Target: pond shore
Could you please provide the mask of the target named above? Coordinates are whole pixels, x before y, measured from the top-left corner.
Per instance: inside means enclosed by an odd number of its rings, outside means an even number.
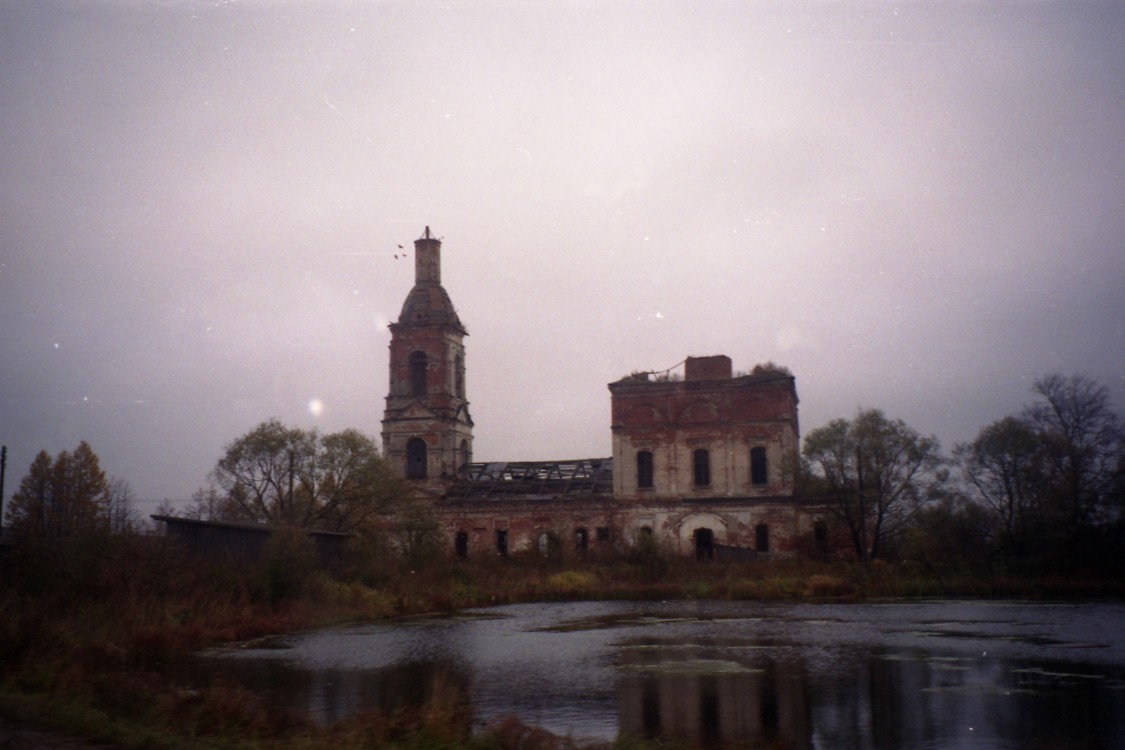
[[[590,600],[795,600],[844,602],[894,598],[1119,599],[1125,592],[1121,581],[969,572],[923,574],[906,566],[789,561],[718,565],[653,555],[609,560],[545,560],[540,558],[435,564],[423,569],[392,568],[342,579],[314,571],[236,569],[139,546],[103,555],[96,565],[74,554],[30,570],[8,570],[25,578],[0,595],[0,670],[0,714],[11,726],[44,728],[118,747],[312,748],[369,746],[375,736],[401,746],[439,735],[438,747],[460,747],[475,740],[449,730],[458,724],[446,716],[364,717],[361,723],[319,731],[302,716],[279,714],[236,684],[183,685],[182,664],[203,647],[331,625],[522,602]],[[35,741],[36,735],[20,730],[11,741]],[[35,589],[33,575],[45,582]]]

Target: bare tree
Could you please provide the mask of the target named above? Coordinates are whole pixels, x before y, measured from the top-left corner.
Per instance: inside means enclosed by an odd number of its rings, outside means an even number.
[[[1120,419],[1110,406],[1108,389],[1087,376],[1050,374],[1035,380],[1033,391],[1039,400],[1025,408],[1025,418],[1036,432],[1050,467],[1054,497],[1070,525],[1075,528],[1098,525],[1120,517],[1125,445],[1125,430]]]
[[[234,516],[238,514],[229,512],[229,499],[213,484],[195,490],[191,498],[191,503],[183,512],[183,517],[196,520],[215,520]]]
[[[136,498],[133,490],[127,481],[119,477],[111,477],[107,483],[105,497],[105,509],[109,530],[113,533],[122,533],[134,531],[139,523],[135,509]]]

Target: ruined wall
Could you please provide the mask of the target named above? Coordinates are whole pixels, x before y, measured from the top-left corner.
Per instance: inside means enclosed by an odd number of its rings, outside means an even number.
[[[764,559],[793,557],[816,549],[816,523],[825,517],[823,509],[787,499],[680,502],[654,502],[641,505],[605,497],[575,498],[442,501],[435,506],[441,519],[448,549],[466,558],[531,552],[552,553],[554,544],[562,545],[563,554],[584,551],[592,555],[626,550],[650,536],[668,554],[720,559],[719,547],[731,547],[755,553],[751,557]]]
[[[493,556],[527,552],[554,553],[584,552],[593,554],[610,553],[621,540],[621,532],[617,515],[618,508],[611,498],[599,497],[578,498],[474,500],[439,503],[437,507],[443,523],[449,549],[463,557]]]
[[[459,332],[448,327],[414,327],[404,330],[394,324],[390,352],[390,387],[383,419],[383,453],[390,463],[405,477],[407,442],[416,437],[427,444],[427,477],[455,476],[460,467],[472,460],[472,423],[465,394],[464,349]],[[415,394],[410,356],[421,352],[426,356],[425,393],[420,395]]]
[[[654,380],[647,376],[632,376],[611,384],[615,496],[642,502],[652,499],[726,497],[791,497],[793,490],[791,463],[798,447],[797,395],[793,376],[776,372],[732,378],[727,356],[687,359],[684,380]],[[652,455],[652,482],[643,481],[637,457],[641,451]],[[697,482],[696,451],[706,450],[708,461],[707,482]],[[765,479],[755,475],[753,463],[755,448],[764,450]]]

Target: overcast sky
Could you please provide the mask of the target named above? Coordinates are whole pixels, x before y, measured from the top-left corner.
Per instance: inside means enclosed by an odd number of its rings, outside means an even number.
[[[108,473],[129,481],[147,513],[163,498],[184,502],[206,479],[226,444],[268,418],[331,432],[351,426],[378,437],[387,386],[388,330],[413,282],[413,258],[394,258],[429,226],[443,239],[443,280],[467,328],[467,380],[478,460],[577,458],[611,454],[609,383],[633,370],[663,370],[691,355],[728,354],[737,371],[773,359],[796,374],[803,432],[874,406],[951,446],[1029,401],[1031,381],[1046,372],[1085,372],[1109,387],[1119,412],[1125,399],[1125,2],[232,2],[0,2],[0,442],[9,447],[8,496],[41,448],[53,454],[88,440]]]

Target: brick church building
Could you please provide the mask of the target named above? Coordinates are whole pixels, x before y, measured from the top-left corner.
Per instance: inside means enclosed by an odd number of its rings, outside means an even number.
[[[389,387],[382,427],[383,454],[399,474],[432,503],[452,548],[459,556],[503,555],[522,550],[567,550],[593,554],[650,540],[671,552],[703,558],[747,559],[823,551],[828,541],[825,510],[794,496],[792,464],[798,452],[799,430],[795,377],[780,367],[755,368],[750,374],[734,374],[729,356],[687,357],[682,375],[636,373],[608,385],[611,396],[612,457],[531,462],[473,462],[473,427],[466,387],[465,329],[441,281],[441,243],[427,228],[415,244],[415,281],[391,330]]]

